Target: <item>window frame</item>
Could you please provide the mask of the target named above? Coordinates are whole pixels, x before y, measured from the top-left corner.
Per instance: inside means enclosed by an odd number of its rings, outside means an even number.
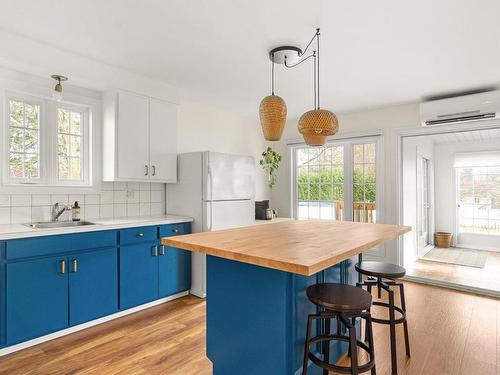
[[[361,135],[359,136],[350,136],[345,138],[333,139],[326,142],[325,146],[331,146],[340,145],[344,146],[344,164],[348,166],[344,171],[344,208],[343,217],[344,221],[352,221],[353,217],[352,206],[348,211],[347,202],[353,202],[353,184],[354,166],[353,145],[375,143],[376,161],[375,159],[376,177],[375,186],[376,192],[375,203],[377,212],[376,217],[377,223],[383,223],[385,218],[383,205],[384,189],[382,182],[384,178],[384,168],[383,139],[382,135]],[[291,212],[294,218],[298,218],[298,208],[297,167],[296,150],[302,148],[309,147],[304,143],[289,144],[290,161],[291,160],[290,166]]]
[[[2,156],[2,186],[7,187],[72,187],[89,188],[93,187],[91,174],[92,156],[90,150],[92,143],[91,121],[92,111],[91,106],[84,104],[78,104],[55,100],[39,96],[6,91],[3,102],[4,110],[4,124],[3,128],[4,140]],[[39,178],[28,180],[10,177],[10,104],[11,100],[26,102],[40,105],[39,146]],[[82,127],[82,143],[81,147],[82,163],[82,180],[77,181],[67,180],[58,180],[58,143],[57,108],[67,109],[77,112],[81,112],[83,116]]]
[[[53,114],[54,118],[53,123],[54,123],[53,128],[54,133],[52,137],[54,144],[52,148],[52,153],[53,179],[55,186],[89,186],[89,166],[91,158],[90,159],[89,145],[90,141],[89,126],[89,109],[85,106],[60,102],[55,102]],[[59,132],[57,123],[58,119],[57,113],[58,109],[67,110],[73,112],[79,112],[81,115],[81,143],[80,148],[81,170],[82,180],[69,180],[59,179],[58,166],[59,168],[58,149],[58,136]]]
[[[472,221],[471,230],[467,231],[462,229],[461,220],[464,216],[462,212],[461,213],[462,206],[467,205],[478,206],[482,204],[478,203],[464,203],[460,200],[461,188],[461,177],[463,169],[473,169],[471,170],[486,168],[500,168],[500,165],[492,165],[488,166],[454,166],[455,184],[456,215],[456,233],[458,236],[465,235],[494,237],[500,237],[500,232],[491,232],[489,228],[490,221],[497,222],[499,219],[490,218],[490,213],[488,208],[488,217],[484,218],[474,217],[474,206],[473,209],[473,216],[466,218]],[[476,226],[476,221],[486,221],[488,228],[486,231],[477,231],[475,230],[481,226]],[[476,199],[477,197],[474,193],[474,181],[476,177],[486,175],[482,173],[476,174],[471,172],[472,180],[472,196]],[[489,176],[490,172],[485,174]],[[495,172],[494,176],[497,176]]]

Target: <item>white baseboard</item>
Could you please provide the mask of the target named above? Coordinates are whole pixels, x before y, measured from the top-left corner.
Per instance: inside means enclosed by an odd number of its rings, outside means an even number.
[[[500,248],[498,247],[477,246],[476,246],[465,244],[457,244],[456,247],[459,248],[463,248],[476,250],[480,250],[494,252],[500,252]]]
[[[178,298],[183,297],[189,294],[188,290],[180,293],[167,297],[156,300],[152,302],[148,303],[125,310],[88,322],[40,337],[4,348],[0,350],[0,357],[35,345],[77,332],[96,325],[131,314],[143,310],[171,301]]]
[[[405,275],[403,279],[404,280],[430,285],[448,288],[460,291],[472,293],[482,295],[499,298],[500,296],[500,291],[462,285],[450,282],[432,279],[417,276]]]

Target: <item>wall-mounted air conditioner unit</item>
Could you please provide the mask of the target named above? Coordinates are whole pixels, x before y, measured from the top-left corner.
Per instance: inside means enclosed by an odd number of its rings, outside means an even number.
[[[424,102],[420,104],[420,113],[422,126],[431,126],[470,121],[475,121],[494,118],[500,115],[500,91],[486,92]]]

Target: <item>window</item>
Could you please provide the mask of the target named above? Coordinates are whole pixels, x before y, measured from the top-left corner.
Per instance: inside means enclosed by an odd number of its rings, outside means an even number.
[[[459,160],[455,159],[457,181],[457,197],[459,209],[459,231],[467,233],[500,234],[500,157],[497,161],[488,163],[484,160],[483,166],[477,166],[481,163],[474,163],[476,166],[464,166],[463,159]],[[488,160],[495,160],[493,157]]]
[[[9,174],[11,178],[22,179],[26,180],[37,179],[40,177],[40,105],[25,101],[9,100],[8,104],[9,112],[9,150],[8,165]]]
[[[359,141],[348,141],[330,144],[320,147],[313,147],[301,146],[294,149],[296,189],[296,196],[295,213],[298,219],[307,219],[318,218],[323,219],[346,220],[375,223],[377,221],[376,206],[377,162],[376,158],[377,142],[371,140],[364,144]],[[353,207],[346,211],[344,207]]]
[[[89,108],[82,106],[69,105],[51,100],[39,100],[26,97],[13,96],[7,98],[7,128],[8,138],[4,184],[37,184],[43,186],[90,186],[89,170],[90,160],[90,154],[87,150],[90,146],[89,131]]]
[[[83,169],[81,148],[82,142],[82,123],[83,113],[60,108],[57,108],[57,126],[58,132],[57,136],[58,148],[58,180],[64,180],[81,181]]]

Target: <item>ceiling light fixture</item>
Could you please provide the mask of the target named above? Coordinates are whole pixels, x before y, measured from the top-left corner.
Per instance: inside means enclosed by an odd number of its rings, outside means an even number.
[[[273,95],[266,97],[261,103],[261,123],[264,131],[264,124],[262,113],[262,104],[265,100],[274,96],[274,63],[282,64],[289,69],[297,66],[309,59],[313,57],[314,67],[314,109],[306,112],[300,117],[298,125],[298,131],[302,134],[307,145],[314,146],[320,146],[325,144],[327,137],[336,134],[338,130],[338,121],[336,115],[332,112],[328,110],[320,108],[320,37],[320,29],[318,28],[316,32],[306,47],[303,52],[299,47],[287,46],[277,47],[270,51],[270,57],[273,64],[272,78],[273,80]],[[313,42],[316,41],[316,49],[308,57],[303,57]],[[264,134],[267,140],[279,140],[283,129],[281,128],[278,139],[267,139],[265,130]],[[283,128],[286,117],[286,105],[285,107],[285,115],[283,121]],[[278,128],[278,121],[272,123]]]
[[[63,97],[62,93],[63,89],[61,82],[69,80],[68,79],[68,78],[64,76],[60,75],[51,75],[51,79],[52,78],[57,81],[57,83],[54,88],[54,91],[52,95],[53,99],[57,101],[61,101]]]

